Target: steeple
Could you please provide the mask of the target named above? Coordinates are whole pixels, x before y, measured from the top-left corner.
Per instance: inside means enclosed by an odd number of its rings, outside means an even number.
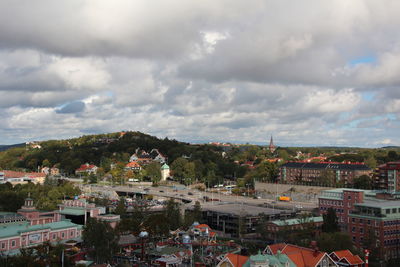
[[[271,136],[269,146],[269,150],[271,153],[275,153],[273,152],[277,149],[276,148],[273,143],[273,138],[271,134]]]

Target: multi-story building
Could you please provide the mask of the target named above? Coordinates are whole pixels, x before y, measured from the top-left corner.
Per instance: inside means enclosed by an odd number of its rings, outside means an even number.
[[[379,249],[379,253],[382,258],[386,260],[396,258],[400,258],[400,200],[394,200],[390,201],[378,199],[366,200],[361,203],[356,203],[354,206],[354,210],[349,213],[349,220],[348,231],[351,236],[354,243],[358,248],[362,248],[367,245],[366,242],[371,242],[371,240],[376,240],[376,244]]]
[[[289,231],[294,231],[303,229],[306,227],[312,227],[314,236],[319,235],[321,231],[321,227],[323,223],[323,219],[320,215],[319,217],[311,217],[301,218],[282,220],[278,220],[270,221],[266,223],[267,237],[272,240],[277,240],[279,237],[279,233],[284,230]]]
[[[376,245],[379,249],[380,257],[386,260],[396,258],[400,258],[400,200],[396,200],[396,195],[392,195],[378,191],[350,189],[334,189],[323,191],[319,199],[319,210],[322,215],[330,208],[334,209],[338,218],[343,231],[348,232],[356,246],[360,249],[371,246],[371,240],[376,240]]]
[[[400,178],[399,174],[400,170],[400,161],[396,161],[398,162],[389,162],[381,165],[375,170],[373,182],[376,189],[386,190],[386,191],[394,193],[394,192],[399,191],[400,191]]]
[[[362,163],[345,163],[323,162],[316,163],[308,162],[287,162],[280,167],[280,176],[279,178],[281,182],[294,183],[312,183],[316,184],[320,183],[324,183],[327,181],[322,181],[324,177],[332,180],[331,182],[341,183],[344,185],[351,184],[353,183],[353,179],[362,175],[370,175],[372,171],[371,169]]]
[[[354,203],[360,203],[364,201],[364,196],[375,197],[376,193],[372,191],[366,190],[353,189],[349,189],[337,188],[339,189],[334,189],[322,191],[319,197],[319,211],[321,215],[326,213],[329,208],[333,208],[335,211],[338,218],[338,221],[344,231],[347,229],[348,219],[349,212],[354,209]]]
[[[82,226],[73,223],[69,220],[62,220],[60,215],[57,211],[45,212],[41,212],[35,209],[32,199],[28,198],[25,201],[25,205],[15,213],[7,212],[0,213],[0,252],[6,254],[17,252],[20,248],[31,247],[47,242],[57,242],[81,238]]]
[[[262,219],[267,221],[271,220],[286,219],[295,217],[297,215],[297,211],[275,209],[249,205],[227,204],[221,204],[217,205],[211,205],[202,208],[202,212],[203,220],[213,229],[222,233],[223,235],[236,237],[240,235],[244,235],[249,236],[256,235],[256,229]]]

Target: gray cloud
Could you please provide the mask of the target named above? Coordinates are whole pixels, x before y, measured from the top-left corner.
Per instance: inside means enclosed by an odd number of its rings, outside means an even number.
[[[397,33],[400,22],[398,14],[400,3],[389,1],[336,1],[335,6],[319,1],[298,2],[288,1],[212,1],[186,2],[175,0],[152,3],[148,1],[98,1],[90,2],[78,0],[56,2],[45,0],[36,3],[33,10],[27,1],[1,1],[0,7],[0,110],[3,119],[0,128],[0,143],[14,143],[33,139],[62,138],[90,133],[126,130],[137,130],[184,140],[263,141],[272,133],[278,142],[284,144],[360,145],[371,146],[390,143],[397,144],[398,120],[400,112],[399,76],[400,38]],[[46,125],[48,131],[37,130],[37,124]]]

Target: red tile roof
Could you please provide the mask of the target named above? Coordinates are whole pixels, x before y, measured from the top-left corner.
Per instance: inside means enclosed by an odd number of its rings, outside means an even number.
[[[95,165],[84,164],[80,166],[81,167],[75,170],[77,171],[86,171],[94,168],[95,167],[97,166]]]
[[[248,256],[244,256],[236,254],[229,253],[225,255],[225,258],[228,258],[231,263],[232,263],[234,267],[241,267],[247,262],[249,258]]]
[[[24,177],[35,178],[45,177],[47,175],[43,173],[29,172],[23,172],[7,170],[3,170],[4,176],[6,178],[20,178]]]
[[[282,243],[268,246],[273,254],[277,254],[279,249],[282,253],[287,255],[298,267],[313,267],[317,265],[317,264],[327,253],[319,251],[313,249],[301,247],[289,244]]]
[[[127,164],[126,165],[127,168],[139,168],[141,167],[140,164],[135,161],[131,161],[133,162],[130,162]]]
[[[363,264],[364,262],[358,255],[354,255],[348,250],[340,250],[342,251],[338,251],[332,252],[340,259],[338,260],[346,259],[349,264],[354,265]]]

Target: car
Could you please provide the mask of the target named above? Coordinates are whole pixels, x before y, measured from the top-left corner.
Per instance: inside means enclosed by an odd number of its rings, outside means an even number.
[[[192,192],[188,192],[188,195],[193,195],[193,193]]]
[[[161,190],[158,192],[165,193],[163,192],[165,191]]]
[[[145,188],[144,191],[150,191],[150,188]]]

